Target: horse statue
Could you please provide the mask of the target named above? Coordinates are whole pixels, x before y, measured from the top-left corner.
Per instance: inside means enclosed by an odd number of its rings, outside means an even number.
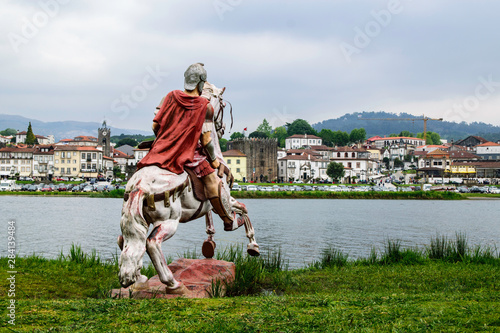
[[[212,209],[210,202],[204,195],[203,183],[196,176],[190,177],[188,168],[180,175],[155,166],[147,166],[140,169],[131,177],[126,186],[120,224],[122,235],[118,237],[118,244],[121,250],[119,261],[119,279],[122,286],[127,287],[134,284],[138,286],[147,282],[147,277],[141,274],[144,253],[147,252],[158,274],[160,281],[165,284],[167,293],[183,293],[184,286],[179,282],[175,280],[162,252],[161,244],[173,236],[178,228],[179,223],[186,223],[205,216],[207,239],[203,243],[202,252],[205,257],[210,258],[214,255],[215,243],[212,238],[215,232],[211,213]],[[221,163],[218,174],[222,181],[229,201],[233,211],[242,217],[233,222],[233,231],[244,225],[249,243],[246,251],[253,256],[259,255],[259,247],[255,240],[255,234],[245,205],[239,202],[229,195],[233,178],[223,158],[218,139],[223,135],[225,127],[223,120],[223,111],[225,104],[221,96],[226,88],[220,89],[206,82],[203,91],[203,96],[209,97],[214,110],[214,123],[212,131],[212,138],[218,159]],[[152,232],[147,236],[150,225],[154,226]]]

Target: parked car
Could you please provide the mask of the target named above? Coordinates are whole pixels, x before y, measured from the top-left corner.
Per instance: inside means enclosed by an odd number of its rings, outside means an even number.
[[[46,185],[44,186],[39,190],[42,192],[52,192],[53,190],[53,189],[50,185]]]
[[[35,185],[29,185],[28,190],[28,191],[33,192],[35,192],[39,190],[39,188]]]
[[[491,187],[490,189],[490,193],[495,194],[500,194],[500,188],[496,187]]]
[[[257,186],[255,185],[248,185],[247,187],[247,191],[257,191]]]
[[[234,184],[233,185],[231,189],[231,191],[242,191],[242,190],[241,186],[236,183]]]
[[[92,192],[94,190],[93,186],[89,185],[86,186],[80,191],[85,192]]]

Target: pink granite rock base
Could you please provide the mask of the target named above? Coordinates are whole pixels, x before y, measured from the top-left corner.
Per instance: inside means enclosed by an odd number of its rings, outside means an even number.
[[[225,279],[230,282],[235,277],[235,267],[234,263],[212,259],[178,259],[168,266],[172,272],[176,280],[183,283],[187,289],[186,293],[181,295],[169,294],[165,293],[165,286],[159,279],[157,275],[148,280],[146,287],[138,289],[131,289],[132,287],[117,289],[111,291],[113,298],[128,298],[131,296],[135,299],[164,298],[173,298],[177,297],[194,298],[209,298],[208,291],[212,285],[212,281]]]

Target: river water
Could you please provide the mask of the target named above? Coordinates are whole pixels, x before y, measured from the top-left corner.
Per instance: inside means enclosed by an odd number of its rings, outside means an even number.
[[[262,253],[280,248],[289,262],[291,268],[302,267],[320,258],[322,249],[331,246],[340,249],[351,258],[368,257],[372,248],[382,251],[387,239],[398,240],[406,247],[422,247],[430,243],[430,239],[438,234],[453,238],[456,232],[466,233],[469,244],[500,248],[500,200],[436,201],[404,200],[345,200],[311,199],[243,199],[248,209]],[[122,199],[111,199],[76,197],[0,196],[0,214],[3,226],[0,231],[0,256],[7,255],[7,226],[9,221],[16,221],[16,250],[19,255],[37,254],[49,258],[57,257],[61,252],[67,254],[72,244],[79,244],[86,253],[95,248],[103,258],[108,259],[120,252],[115,241],[120,232],[119,224]],[[169,240],[163,243],[163,252],[175,259],[192,250],[199,252],[203,241],[206,237],[204,219],[179,225],[177,233]],[[247,244],[244,227],[232,232],[224,232],[221,220],[215,215],[216,232],[215,239],[218,249],[232,244]],[[146,254],[145,262],[149,261]]]

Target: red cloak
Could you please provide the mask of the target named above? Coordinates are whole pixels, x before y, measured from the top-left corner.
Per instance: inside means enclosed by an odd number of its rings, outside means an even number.
[[[207,105],[209,102],[206,98],[195,96],[190,96],[179,90],[176,90],[169,93],[166,97],[162,106],[153,121],[160,125],[156,138],[148,154],[138,163],[137,168],[139,169],[146,166],[154,165],[180,175],[184,170],[184,165],[193,161],[196,147],[200,137],[207,110]]]

